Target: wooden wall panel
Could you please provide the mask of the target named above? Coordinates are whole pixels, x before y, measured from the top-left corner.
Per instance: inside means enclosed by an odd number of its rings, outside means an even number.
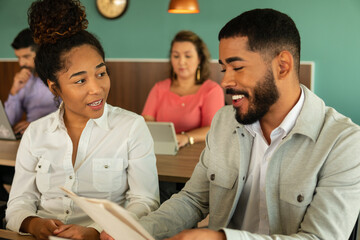
[[[108,61],[107,65],[109,69],[111,82],[111,87],[107,103],[115,106],[119,106],[125,109],[141,114],[142,109],[146,100],[148,94],[153,85],[157,82],[166,79],[169,75],[169,63],[165,62],[151,62],[147,61],[142,62],[118,61]],[[0,99],[4,102],[7,98],[13,79],[14,74],[20,69],[17,62],[0,62]],[[300,71],[300,81],[305,84],[309,88],[311,89],[313,65],[311,64],[302,64]],[[211,79],[219,83],[220,83],[222,76],[221,69],[218,63],[211,63]],[[231,103],[230,99],[226,96],[225,102]]]
[[[108,62],[107,65],[109,68],[111,83],[111,88],[108,99],[109,104],[118,106],[135,112],[141,114],[144,105],[148,94],[156,82],[166,79],[169,75],[169,63],[165,62]],[[222,73],[219,71],[221,70],[218,64],[212,63],[212,68],[211,79],[220,83]]]
[[[118,106],[135,112],[140,114],[149,92],[152,87],[156,82],[165,78],[168,74],[168,64],[164,62],[108,62],[107,65],[109,69],[111,82],[111,88],[108,99],[109,104]]]
[[[4,103],[7,99],[13,82],[13,78],[16,72],[17,72],[21,69],[20,68],[17,62],[12,62],[6,61],[8,62],[1,62],[0,60],[0,100]]]

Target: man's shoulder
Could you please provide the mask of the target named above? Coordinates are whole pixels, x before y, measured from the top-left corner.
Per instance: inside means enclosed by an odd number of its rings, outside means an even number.
[[[329,130],[334,131],[340,132],[347,131],[354,132],[352,131],[360,132],[360,128],[359,125],[355,124],[350,118],[340,113],[333,108],[331,107],[326,106],[325,109],[324,128],[329,128]]]

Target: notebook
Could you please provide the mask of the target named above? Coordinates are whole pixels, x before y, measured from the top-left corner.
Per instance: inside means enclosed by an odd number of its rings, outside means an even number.
[[[146,122],[154,141],[154,148],[155,154],[174,155],[178,154],[177,153],[179,148],[177,142],[176,135],[173,123],[171,122]]]
[[[21,134],[15,134],[9,121],[2,103],[0,99],[0,139],[9,140],[16,140],[21,138]]]

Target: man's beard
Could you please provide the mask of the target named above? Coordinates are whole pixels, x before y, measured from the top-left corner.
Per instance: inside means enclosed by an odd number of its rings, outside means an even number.
[[[268,112],[270,107],[277,101],[279,97],[279,93],[275,83],[275,81],[272,70],[273,69],[269,68],[262,81],[257,83],[254,89],[254,96],[251,100],[249,97],[249,94],[244,94],[249,100],[248,112],[242,115],[239,108],[235,107],[236,112],[235,115],[236,120],[241,124],[248,125],[246,124],[251,124],[259,120]]]

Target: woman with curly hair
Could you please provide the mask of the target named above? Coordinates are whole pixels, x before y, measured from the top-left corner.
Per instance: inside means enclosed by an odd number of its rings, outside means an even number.
[[[67,196],[58,187],[63,186],[84,197],[107,199],[123,206],[137,219],[156,209],[159,204],[158,182],[152,138],[142,117],[133,113],[106,103],[110,87],[110,80],[106,66],[103,48],[97,39],[90,33],[85,30],[88,24],[84,9],[78,0],[38,0],[31,5],[28,13],[30,27],[39,46],[35,61],[39,76],[47,84],[54,95],[61,97],[62,101],[58,111],[31,123],[24,134],[18,150],[14,177],[6,214],[7,228],[19,232],[32,234],[38,239],[47,239],[51,235],[74,239],[99,239],[99,233],[103,230],[95,223]]]

